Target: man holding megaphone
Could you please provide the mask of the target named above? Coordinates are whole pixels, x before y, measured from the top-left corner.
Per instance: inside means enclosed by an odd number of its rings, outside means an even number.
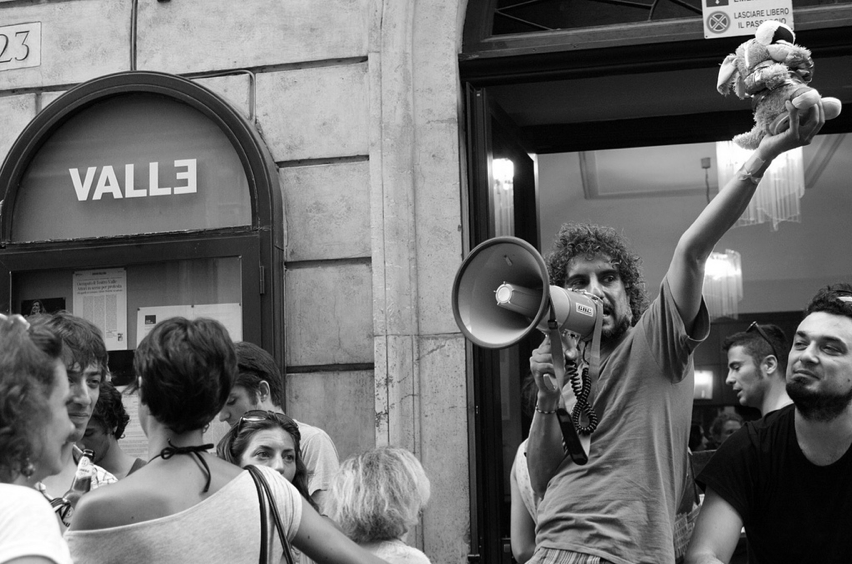
[[[637,256],[632,254],[614,228],[568,224],[563,226],[546,261],[550,284],[595,295],[602,305],[599,358],[591,359],[590,335],[580,346],[581,358],[600,368],[597,376],[591,371],[590,402],[599,422],[588,438],[588,461],[580,465],[565,453],[557,411],[563,394],[552,378],[557,372],[548,335],[531,356],[530,366],[538,388],[537,404],[530,431],[527,460],[532,486],[542,499],[537,517],[535,564],[674,563],[673,530],[676,509],[684,490],[694,382],[692,351],[709,333],[709,319],[702,297],[704,265],[714,246],[745,210],[770,162],[783,152],[810,143],[825,121],[822,106],[800,114],[791,106],[791,130],[765,138],[737,175],[724,187],[680,238],[656,300],[647,305]],[[572,348],[568,338],[556,350]]]

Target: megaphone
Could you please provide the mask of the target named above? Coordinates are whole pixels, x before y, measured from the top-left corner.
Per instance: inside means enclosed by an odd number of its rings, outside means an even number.
[[[549,321],[554,320],[560,331],[569,330],[584,339],[591,335],[601,310],[597,298],[585,292],[574,291],[551,285],[544,260],[535,248],[525,241],[514,237],[495,237],[484,242],[471,251],[457,272],[453,285],[452,304],[456,322],[464,335],[474,343],[483,347],[496,349],[505,348],[518,342],[535,328],[545,332],[549,329]]]
[[[550,335],[556,382],[565,397],[565,366],[560,332],[567,330],[577,334],[582,341],[593,335],[592,354],[593,378],[597,378],[597,362],[603,309],[601,300],[585,292],[567,290],[550,284],[545,262],[537,250],[528,243],[515,237],[496,237],[484,242],[475,248],[463,262],[455,277],[452,296],[453,312],[458,326],[469,340],[483,347],[495,349],[510,347],[536,328]],[[579,465],[587,464],[590,437],[578,435],[575,418],[579,409],[592,418],[596,418],[588,402],[579,396],[574,417],[561,407],[556,410],[565,445],[573,461]],[[592,433],[595,423],[586,433]]]

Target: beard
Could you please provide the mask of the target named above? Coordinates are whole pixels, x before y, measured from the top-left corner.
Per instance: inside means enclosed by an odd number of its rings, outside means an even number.
[[[631,326],[631,320],[629,317],[625,316],[617,320],[615,324],[611,328],[602,330],[601,335],[602,339],[607,340],[615,340],[621,337]]]
[[[787,392],[798,410],[804,418],[812,421],[829,422],[841,415],[847,408],[852,400],[852,389],[845,393],[837,393],[819,392],[811,390],[797,380],[793,379],[787,382],[786,387]]]

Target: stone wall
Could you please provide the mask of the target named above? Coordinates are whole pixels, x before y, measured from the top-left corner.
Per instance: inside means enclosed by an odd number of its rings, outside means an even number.
[[[408,447],[420,457],[432,480],[432,501],[419,528],[409,537],[436,562],[466,562],[469,517],[468,412],[464,342],[454,324],[450,306],[451,279],[461,259],[460,112],[457,56],[464,2],[456,0],[123,0],[0,0],[0,26],[40,22],[40,65],[0,71],[0,156],[4,156],[27,123],[44,107],[72,86],[102,75],[129,70],[153,70],[187,76],[218,93],[257,124],[279,169],[285,220],[285,347],[289,414],[325,429],[334,438],[342,458],[379,443]]]

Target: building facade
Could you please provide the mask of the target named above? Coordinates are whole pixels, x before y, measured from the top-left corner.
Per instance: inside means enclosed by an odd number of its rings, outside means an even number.
[[[625,52],[634,44],[653,44],[653,33],[666,33],[688,51],[675,58],[657,57],[655,70],[683,67],[691,49],[705,67],[720,56],[701,47],[701,20],[667,26],[625,24],[612,33],[555,36],[520,44],[517,37],[477,40],[477,54],[462,56],[465,32],[474,33],[467,0],[0,0],[0,32],[6,40],[6,57],[0,54],[0,158],[9,155],[23,131],[52,103],[77,86],[114,73],[150,71],[183,77],[219,96],[255,128],[274,164],[281,208],[272,283],[278,290],[281,322],[263,336],[287,373],[288,414],[327,430],[344,457],[376,445],[393,444],[411,449],[422,461],[432,482],[432,499],[411,539],[436,563],[466,563],[470,554],[487,553],[469,561],[494,562],[495,541],[504,523],[489,520],[488,503],[502,504],[499,449],[483,439],[484,415],[478,409],[489,402],[480,385],[490,364],[474,355],[454,322],[451,300],[454,275],[469,247],[496,233],[476,221],[483,208],[474,186],[478,161],[488,153],[474,146],[473,87],[563,77],[580,79],[626,72],[611,61],[644,67]],[[836,15],[826,10],[806,13],[805,26],[847,29],[852,18],[842,2]],[[470,2],[482,14],[492,13],[496,2]],[[582,57],[554,57],[586,48]],[[527,235],[538,237],[534,220]],[[17,309],[10,299],[0,310]],[[571,137],[582,139],[586,128]]]
[[[283,303],[282,361],[287,373],[288,413],[328,431],[343,457],[375,445],[396,444],[418,454],[433,481],[433,496],[420,529],[410,538],[437,562],[462,562],[468,552],[468,459],[465,345],[452,320],[449,292],[453,273],[461,260],[459,98],[457,57],[464,7],[454,2],[405,2],[369,0],[293,1],[249,0],[236,3],[223,0],[68,0],[32,2],[0,1],[0,33],[8,33],[18,64],[0,64],[0,153],[4,158],[20,134],[42,110],[71,88],[101,76],[130,71],[156,71],[186,77],[220,95],[257,127],[277,166],[283,211]]]

